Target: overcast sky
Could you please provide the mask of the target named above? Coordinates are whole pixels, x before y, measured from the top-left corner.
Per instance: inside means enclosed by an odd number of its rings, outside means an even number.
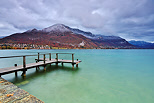
[[[142,40],[154,42],[154,0],[0,0],[0,36],[10,35],[11,34],[25,31],[32,28],[41,29],[52,25],[58,23],[64,24],[71,27],[78,28],[85,31],[89,31],[95,34],[109,35],[113,35],[120,36],[128,40]]]

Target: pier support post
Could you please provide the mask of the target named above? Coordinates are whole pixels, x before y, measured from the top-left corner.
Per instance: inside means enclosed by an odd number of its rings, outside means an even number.
[[[15,71],[15,75],[17,78],[17,71]],[[17,67],[17,64],[14,64],[15,67]]]
[[[63,58],[61,63],[62,67],[64,63],[63,62]]]
[[[56,66],[58,66],[58,62],[57,61]]]
[[[46,71],[46,66],[44,66],[44,71]]]
[[[39,66],[38,65],[37,70],[40,70]]]
[[[22,76],[25,77],[26,77],[26,70],[23,70]]]
[[[23,56],[23,68],[27,67],[26,66],[26,58],[27,57]]]
[[[17,78],[17,71],[15,71],[15,75]]]
[[[72,68],[74,71],[74,63],[72,63]]]
[[[76,64],[77,69],[78,68],[78,64]],[[78,59],[77,60],[78,62]]]
[[[37,72],[38,68],[36,65],[36,70]],[[36,64],[38,62],[36,59]]]

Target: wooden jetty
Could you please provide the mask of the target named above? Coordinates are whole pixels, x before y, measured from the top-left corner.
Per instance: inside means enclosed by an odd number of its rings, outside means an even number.
[[[19,88],[12,83],[11,83],[4,79],[0,77],[0,103],[45,103],[34,96],[30,94],[22,89]]]
[[[7,58],[13,58],[22,57],[23,59],[23,64],[18,66],[16,63],[13,67],[1,68],[0,69],[0,103],[32,103],[44,103],[44,102],[36,98],[35,96],[31,95],[27,92],[19,88],[12,83],[9,82],[1,77],[3,75],[15,72],[15,76],[17,76],[17,72],[20,71],[22,71],[22,76],[25,77],[26,75],[26,71],[29,69],[34,68],[38,69],[40,65],[44,67],[44,70],[46,70],[46,65],[50,64],[50,65],[54,63],[58,66],[59,63],[61,63],[63,67],[63,63],[68,63],[72,64],[72,68],[74,69],[74,66],[75,64],[77,68],[79,62],[80,64],[81,60],[74,60],[74,54],[72,53],[51,53],[42,54],[38,53],[37,55],[30,55],[16,56],[0,57],[0,59]],[[72,59],[70,60],[58,59],[58,55],[60,55],[61,54],[70,54],[72,55]],[[28,56],[37,56],[34,63],[32,63],[26,64],[26,57]],[[51,58],[51,55],[53,54],[57,57],[55,59]],[[40,55],[43,55],[43,58],[40,58]],[[47,54],[49,57],[50,58],[46,58]]]
[[[16,56],[0,57],[0,59],[7,58],[13,58],[22,57],[23,59],[23,65],[19,65],[19,66],[16,64],[15,63],[13,67],[1,68],[0,69],[0,78],[2,74],[3,75],[15,72],[16,77],[17,76],[17,72],[20,71],[24,72],[22,74],[22,76],[26,76],[26,71],[29,69],[36,67],[37,70],[40,67],[38,66],[43,66],[45,71],[46,69],[46,65],[50,64],[50,65],[54,63],[58,66],[58,63],[61,63],[63,67],[64,62],[65,63],[69,63],[72,64],[72,68],[74,69],[74,65],[76,65],[76,67],[78,67],[78,63],[82,62],[80,61],[82,60],[74,60],[74,53],[50,53],[42,54],[38,53],[37,55],[30,55]],[[61,54],[65,55],[66,54],[72,55],[72,59],[70,60],[68,60],[58,59],[58,55],[62,55]],[[26,64],[26,57],[28,56],[37,56],[37,58],[36,58],[34,63],[32,63]],[[51,55],[55,55],[56,57],[54,60],[51,56]],[[43,58],[40,58],[40,55],[43,55]],[[47,54],[49,57],[50,58],[46,58]]]

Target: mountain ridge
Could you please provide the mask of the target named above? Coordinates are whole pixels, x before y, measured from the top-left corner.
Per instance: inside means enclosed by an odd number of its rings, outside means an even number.
[[[85,48],[85,49],[89,48],[93,49],[94,48],[103,48],[101,49],[108,48],[134,48],[136,47],[130,44],[124,39],[120,37],[116,36],[111,36],[95,35],[90,32],[86,32],[79,29],[72,28],[63,24],[56,24],[51,26],[50,26],[41,30],[34,29],[28,30],[22,33],[16,33],[1,39],[0,38],[0,43],[16,43],[23,44],[21,43],[30,44],[45,45],[49,45],[53,47],[57,47],[76,48]]]
[[[154,43],[147,42],[143,41],[138,41],[132,40],[127,42],[129,42],[129,43],[136,46],[137,47],[147,49],[154,49]]]

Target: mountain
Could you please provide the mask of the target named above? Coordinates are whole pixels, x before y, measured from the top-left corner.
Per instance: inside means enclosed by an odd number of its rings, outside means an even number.
[[[129,41],[129,43],[136,46],[137,47],[147,49],[154,49],[154,43],[147,42],[143,41],[139,41],[131,40],[133,41]]]
[[[66,26],[62,24],[56,24],[47,28],[42,29],[43,32],[52,33],[53,32],[66,33],[66,32],[69,33],[72,31]]]
[[[26,31],[22,33],[16,33],[1,39],[0,38],[0,43],[4,43],[21,44],[27,44],[44,45],[48,45],[52,47],[56,47],[75,48],[137,48],[126,41],[126,40],[120,37],[116,36],[111,36],[95,35],[90,32],[86,32],[79,29],[72,28],[64,25],[65,24],[55,24],[55,25],[45,28],[41,30],[33,29]]]
[[[5,37],[7,36],[0,36],[0,39]]]

